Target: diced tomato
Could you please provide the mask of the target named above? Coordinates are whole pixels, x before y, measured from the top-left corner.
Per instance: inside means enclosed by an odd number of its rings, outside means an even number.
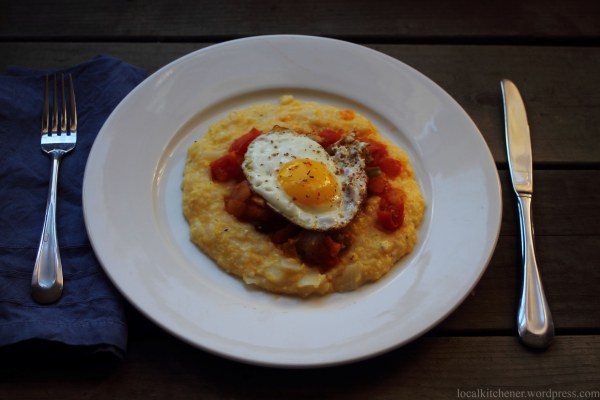
[[[255,222],[267,220],[271,212],[265,207],[261,207],[257,205],[253,204],[246,203],[246,208],[243,217],[244,220],[251,221],[255,221]]]
[[[241,166],[246,152],[250,143],[263,132],[253,128],[252,130],[235,140],[230,146],[228,153],[210,163],[212,180],[218,182],[227,182],[233,180],[242,180],[244,177]]]
[[[227,182],[231,180],[238,180],[243,179],[244,175],[242,170],[241,165],[238,160],[234,153],[228,153],[223,156],[215,160],[210,163],[211,175],[213,181],[220,182]]]
[[[319,132],[320,142],[321,145],[325,148],[329,147],[332,144],[336,142],[341,139],[341,133],[333,130],[327,129],[326,129]]]
[[[247,180],[243,180],[236,185],[232,190],[227,197],[230,199],[238,200],[244,202],[252,196],[252,192],[249,184]]]
[[[402,226],[404,219],[404,192],[399,189],[390,189],[382,194],[377,215],[378,220],[382,227],[387,230],[392,231],[396,230]]]
[[[229,194],[224,200],[225,204],[225,210],[230,214],[234,216],[239,219],[242,219],[246,211],[246,202],[250,197],[252,193],[249,186],[248,182],[245,180],[236,185]]]
[[[275,212],[269,207],[264,199],[258,195],[253,193],[247,180],[244,179],[233,187],[230,193],[224,199],[224,207],[226,211],[240,221],[250,223],[259,231],[268,234],[276,231],[284,227],[289,222]]]
[[[259,136],[262,132],[254,128],[252,128],[249,132],[236,139],[231,145],[229,151],[235,153],[243,158],[247,150],[250,143]]]
[[[326,236],[324,240],[324,245],[326,246],[328,255],[332,258],[337,258],[338,255],[342,248],[342,244],[339,243],[333,240],[330,236]]]
[[[378,164],[384,174],[391,178],[397,177],[402,170],[402,165],[401,161],[390,157],[387,157],[380,160]]]
[[[287,242],[291,238],[298,234],[301,228],[299,226],[292,223],[287,223],[285,226],[271,233],[270,236],[271,241],[276,244],[282,244]]]
[[[388,156],[387,146],[382,143],[368,139],[366,139],[365,142],[369,143],[368,151],[370,156],[370,159],[368,165],[371,166],[378,166],[381,160]]]
[[[377,213],[378,220],[383,228],[390,231],[394,231],[398,229],[403,223],[404,216],[403,207],[400,209],[391,206],[383,210],[379,210]]]
[[[242,219],[244,215],[246,210],[246,206],[245,202],[239,200],[233,199],[225,199],[225,210],[230,214],[239,219]]]
[[[385,191],[386,192],[382,195],[382,199],[384,203],[384,205],[390,204],[396,206],[398,206],[404,203],[405,194],[404,193],[401,189],[392,188]]]
[[[371,178],[369,178],[367,188],[369,194],[374,195],[380,195],[384,193],[388,189],[389,185],[387,178],[381,175]]]
[[[298,236],[298,240],[296,244],[296,250],[301,259],[307,263],[313,265],[323,268],[330,268],[338,264],[340,260],[339,255],[344,246],[340,243],[334,240],[329,234],[322,232],[303,230]]]
[[[380,175],[370,176],[367,184],[368,194],[380,196],[379,209],[377,213],[377,219],[380,226],[389,231],[393,231],[402,226],[404,219],[404,194],[402,190],[391,188],[388,178],[394,178],[400,175],[402,169],[402,165],[401,161],[388,156],[387,146],[380,142],[374,141],[370,139],[363,140],[369,144],[368,151],[369,151],[368,168],[376,168],[382,172]]]

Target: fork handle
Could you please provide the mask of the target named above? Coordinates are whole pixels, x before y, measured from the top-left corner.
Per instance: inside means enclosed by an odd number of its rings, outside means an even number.
[[[32,280],[32,297],[36,302],[45,304],[57,301],[61,296],[63,288],[63,283],[62,266],[57,238],[56,225],[56,216],[57,184],[59,164],[63,154],[59,152],[51,152],[52,165],[51,178],[51,182],[47,200],[44,223],[34,269]]]
[[[518,312],[518,318],[517,322],[519,335],[523,343],[531,347],[542,348],[549,346],[554,337],[554,325],[549,306],[546,299],[541,281],[536,259],[534,247],[534,232],[531,214],[531,204],[532,196],[528,194],[518,194],[517,199],[520,218],[521,238],[521,244],[523,265],[522,290]]]

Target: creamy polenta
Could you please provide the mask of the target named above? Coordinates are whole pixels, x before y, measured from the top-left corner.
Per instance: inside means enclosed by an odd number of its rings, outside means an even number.
[[[376,281],[389,271],[400,259],[412,251],[417,241],[417,230],[424,215],[425,203],[406,154],[396,146],[381,136],[371,122],[358,113],[312,102],[304,102],[287,95],[281,97],[278,104],[260,104],[236,111],[210,127],[207,133],[189,147],[183,177],[183,212],[189,224],[191,241],[210,257],[224,270],[242,279],[246,284],[256,286],[271,292],[305,297],[353,290],[368,282]],[[378,221],[378,213],[381,199],[376,195],[366,196],[357,214],[342,231],[350,240],[350,245],[339,255],[339,262],[330,268],[321,268],[307,263],[284,246],[276,244],[251,224],[242,222],[225,210],[224,200],[236,186],[236,182],[215,182],[211,176],[211,163],[228,152],[233,141],[253,129],[266,132],[280,125],[304,135],[312,135],[325,129],[354,136],[359,140],[375,141],[386,145],[389,156],[400,161],[402,168],[398,175],[388,180],[390,186],[403,192],[403,220],[400,227],[394,230],[382,229]]]

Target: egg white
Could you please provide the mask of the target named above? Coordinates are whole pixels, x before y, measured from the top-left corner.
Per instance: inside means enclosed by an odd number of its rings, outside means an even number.
[[[366,194],[366,181],[364,151],[366,144],[351,139],[345,139],[332,146],[334,153],[331,157],[320,144],[308,137],[287,129],[278,128],[256,138],[249,146],[242,167],[244,173],[254,192],[263,197],[269,206],[292,222],[306,229],[323,231],[342,227],[348,224],[357,213]],[[323,163],[335,178],[338,195],[336,199],[325,207],[318,207],[300,204],[288,195],[281,187],[278,180],[279,169],[287,163],[297,159],[308,159]]]

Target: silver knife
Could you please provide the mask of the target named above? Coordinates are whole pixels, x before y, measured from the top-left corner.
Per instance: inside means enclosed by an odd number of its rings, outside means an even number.
[[[520,221],[522,258],[523,262],[522,288],[517,318],[518,333],[523,343],[529,346],[537,348],[544,348],[550,345],[554,337],[554,326],[550,310],[543,289],[537,264],[534,248],[534,231],[531,214],[531,203],[533,191],[533,180],[532,153],[529,127],[524,104],[520,94],[514,83],[507,79],[502,79],[501,84],[504,103],[505,125],[508,159],[513,188],[517,196]]]

